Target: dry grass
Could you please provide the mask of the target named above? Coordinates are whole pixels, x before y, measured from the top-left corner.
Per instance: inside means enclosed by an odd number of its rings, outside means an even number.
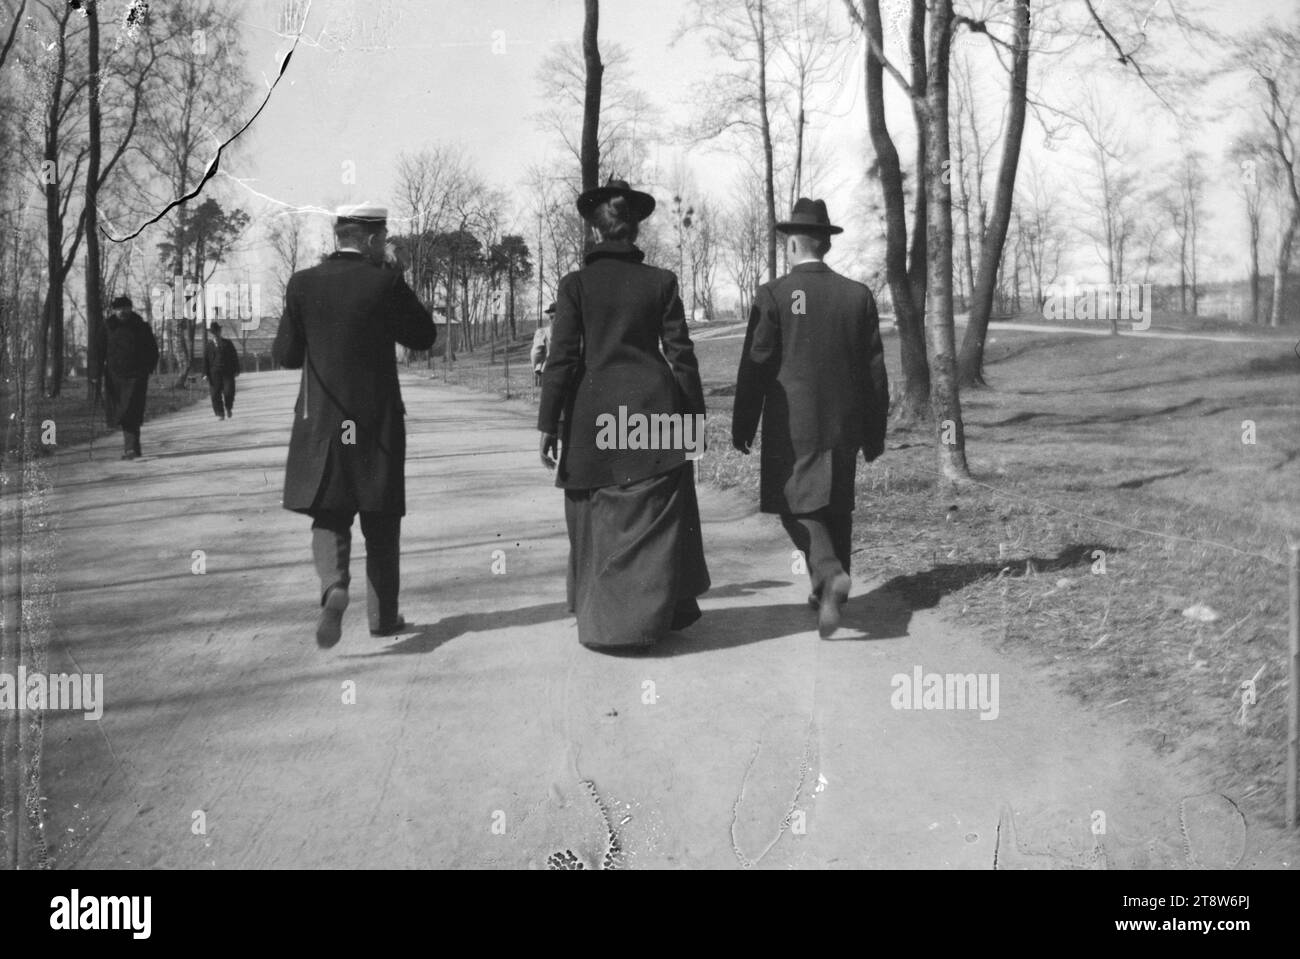
[[[55,447],[70,447],[90,442],[92,434],[97,445],[102,441],[106,444],[120,443],[120,431],[108,429],[105,424],[102,401],[97,400],[93,407],[87,398],[85,380],[66,382],[60,397],[38,397],[28,412],[36,434],[32,437],[32,448],[39,453],[51,453]],[[145,424],[163,415],[186,408],[198,402],[207,402],[209,395],[206,383],[196,379],[186,388],[173,390],[176,374],[151,376],[146,402]],[[12,458],[22,443],[22,436],[11,416],[14,398],[12,390],[6,389],[0,396],[0,417],[7,426],[3,441],[3,457],[6,461]],[[47,421],[54,423],[56,444],[43,444],[43,425]]]
[[[1281,816],[1286,712],[1287,536],[1300,537],[1300,364],[1293,350],[1294,336],[1241,344],[997,332],[990,346],[986,371],[992,389],[965,393],[963,403],[971,470],[979,484],[955,493],[941,488],[929,429],[893,430],[885,457],[860,470],[854,563],[860,578],[883,579],[915,608],[941,608],[996,644],[1043,663],[1079,699],[1127,717],[1139,735],[1159,751],[1204,758],[1217,773],[1218,786],[1271,819]],[[710,432],[717,451],[701,473],[707,481],[757,497],[757,461],[729,449],[730,390],[741,341],[725,340],[699,344],[711,406]],[[1181,613],[1198,602],[1219,614],[1214,622],[1195,622]],[[1258,701],[1242,714],[1242,682],[1254,678]],[[1255,422],[1255,445],[1242,443],[1244,420]],[[1094,571],[1096,549],[1105,552],[1105,574]],[[896,375],[896,347],[887,339],[890,372]]]

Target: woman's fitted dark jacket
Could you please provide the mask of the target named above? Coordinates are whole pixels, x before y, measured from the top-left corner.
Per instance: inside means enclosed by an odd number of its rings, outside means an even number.
[[[611,240],[597,245],[587,256],[584,267],[564,277],[559,286],[550,349],[543,375],[538,427],[541,432],[559,434],[562,444],[555,485],[568,489],[588,489],[630,483],[667,472],[685,462],[685,449],[599,449],[596,442],[601,414],[617,416],[622,405],[627,414],[704,414],[704,399],[697,365],[674,273],[642,264],[644,254],[631,243]]]

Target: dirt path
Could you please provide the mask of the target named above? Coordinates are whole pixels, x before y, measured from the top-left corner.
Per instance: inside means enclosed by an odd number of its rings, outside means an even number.
[[[1106,716],[1080,708],[1033,670],[875,586],[861,569],[840,635],[821,642],[780,525],[730,494],[701,490],[713,590],[704,599],[705,618],[649,655],[609,657],[582,649],[563,606],[566,549],[561,495],[537,463],[531,417],[483,395],[409,381],[408,517],[404,527],[403,611],[415,628],[397,639],[371,639],[360,602],[349,611],[341,645],[326,653],[314,646],[315,593],[307,521],[278,507],[296,375],[280,373],[243,377],[235,420],[223,423],[198,408],[144,426],[144,461],[88,460],[85,449],[59,453],[51,508],[57,519],[57,601],[48,670],[104,673],[103,720],[51,712],[45,730],[44,774],[53,861],[61,867],[633,867],[678,866],[1004,868],[1284,864],[1274,836],[1245,830],[1233,807],[1218,799],[1182,800],[1207,792],[1186,769],[1173,769]],[[997,675],[996,718],[981,719],[978,709],[897,709],[893,677],[920,672]],[[352,559],[358,580],[364,567],[359,534]],[[869,535],[871,503],[858,514]]]

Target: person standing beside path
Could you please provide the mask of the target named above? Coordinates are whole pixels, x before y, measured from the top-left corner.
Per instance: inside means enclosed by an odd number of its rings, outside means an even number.
[[[530,354],[530,360],[534,369],[534,386],[540,385],[541,377],[549,350],[553,320],[557,305],[553,302],[544,311],[546,317],[545,325],[540,327],[535,331]]]
[[[586,256],[584,266],[561,280],[539,411],[540,453],[543,465],[556,471],[556,485],[564,490],[569,541],[568,602],[577,619],[579,642],[591,649],[648,646],[670,630],[683,629],[702,616],[696,598],[709,588],[692,462],[686,453],[702,451],[704,406],[702,386],[674,273],[642,264],[645,255],[634,245],[639,223],[654,211],[654,197],[613,180],[578,197],[577,209],[602,238]],[[653,443],[642,433],[621,434],[623,425],[648,421],[670,425]]]
[[[111,312],[98,332],[98,368],[93,372],[97,391],[102,383],[106,422],[109,429],[121,427],[123,435],[124,450],[121,460],[134,460],[141,456],[140,431],[144,416],[149,378],[157,367],[159,355],[156,339],[149,325],[135,312],[130,297],[118,296],[111,301]]]
[[[239,357],[232,341],[221,336],[221,325],[214,321],[209,325],[209,336],[205,342],[204,356],[205,376],[209,382],[210,395],[215,415],[222,420],[233,416],[233,405],[236,389],[236,379],[241,373]]]
[[[284,312],[272,351],[276,364],[303,372],[289,447],[282,506],[312,516],[312,549],[321,592],[316,637],[319,647],[330,648],[340,640],[343,614],[349,604],[351,526],[358,512],[366,545],[367,602],[370,631],[373,636],[395,635],[407,626],[398,609],[400,578],[400,524],[405,511],[405,412],[397,374],[396,343],[414,350],[429,350],[437,339],[433,318],[386,255],[387,209],[365,205],[338,209],[334,230],[337,250],[321,264],[293,275],[286,288]]]
[[[760,287],[754,299],[737,376],[732,429],[733,446],[748,455],[761,417],[760,510],[780,515],[785,530],[806,559],[813,590],[808,602],[819,610],[819,634],[826,639],[836,630],[852,583],[849,575],[857,452],[869,463],[883,454],[889,403],[888,384],[875,300],[868,287],[842,276],[823,263],[833,235],[843,231],[830,223],[824,201],[799,198],[789,219],[775,225],[785,236],[791,272]]]

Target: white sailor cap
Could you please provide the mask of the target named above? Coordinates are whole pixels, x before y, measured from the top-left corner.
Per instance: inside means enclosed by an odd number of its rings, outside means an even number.
[[[337,207],[335,211],[336,225],[351,223],[366,225],[378,225],[386,222],[388,215],[388,208],[367,203],[346,205]]]

